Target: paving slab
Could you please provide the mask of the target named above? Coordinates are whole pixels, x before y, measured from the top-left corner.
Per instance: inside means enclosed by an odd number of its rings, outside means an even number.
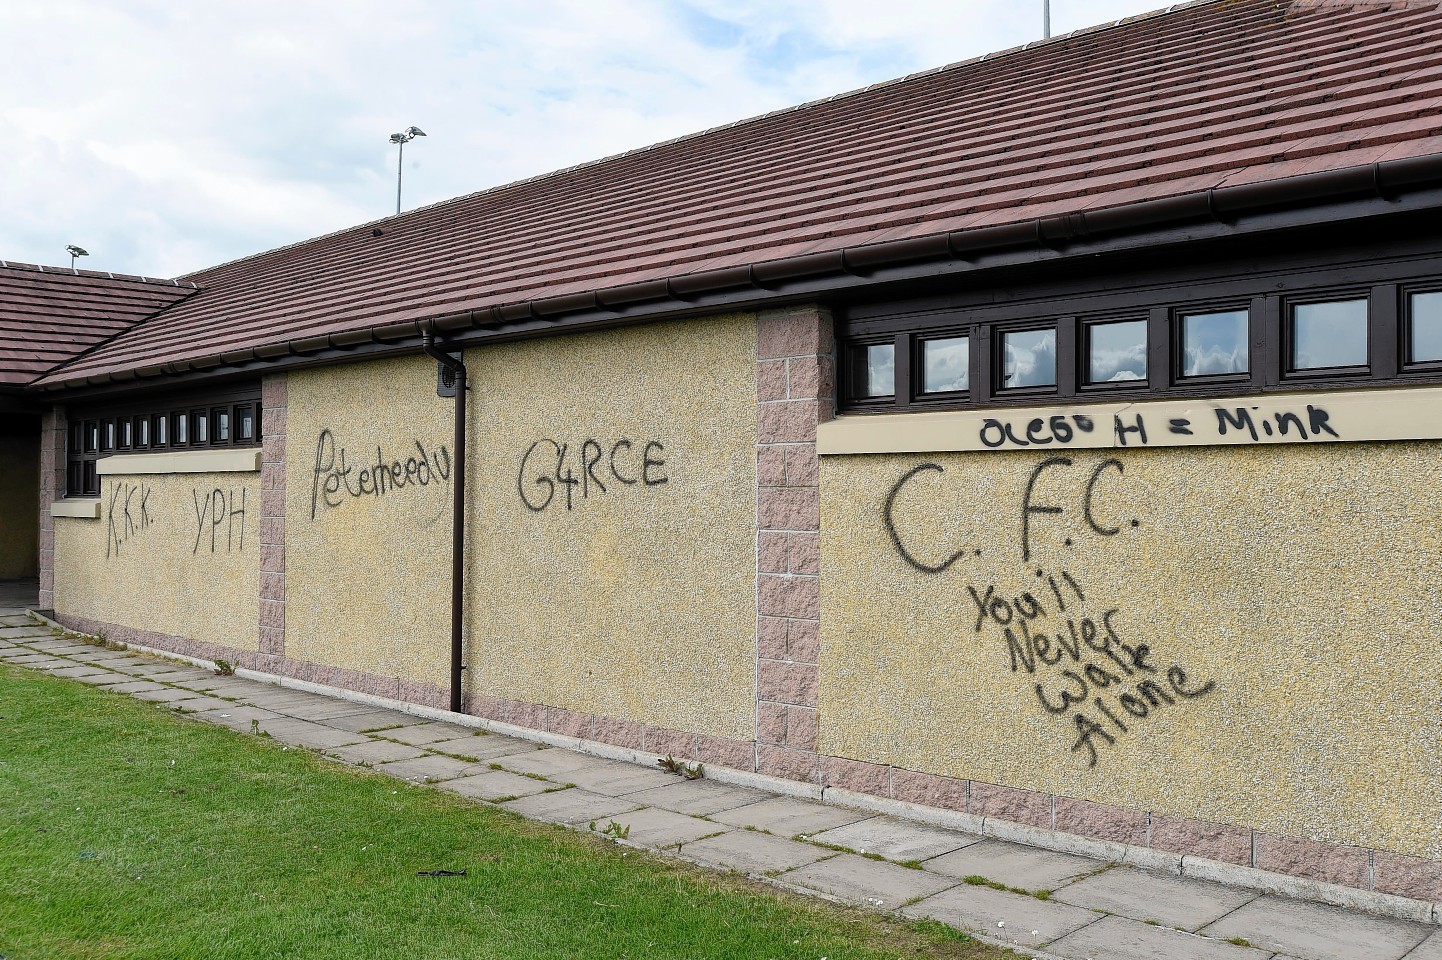
[[[76,679],[99,675],[116,675],[111,671],[89,665],[74,665],[52,671],[53,675]]]
[[[239,732],[250,733],[253,720],[263,724],[283,719],[277,714],[261,708],[235,704],[229,704],[223,709],[199,712],[194,715],[197,719],[223,726]]]
[[[199,713],[217,710],[224,710],[231,705],[223,700],[191,691],[192,698],[174,702],[173,705],[177,713]]]
[[[744,829],[684,844],[681,853],[702,863],[746,874],[771,875],[835,856],[832,852],[811,845]]]
[[[959,878],[978,876],[1028,891],[1054,889],[1067,881],[1106,867],[1104,862],[1057,852],[1037,849],[1000,840],[985,839],[954,852],[926,861],[924,865],[928,870]]]
[[[869,818],[874,815],[788,797],[776,797],[770,799],[720,812],[712,817],[719,822],[744,827],[748,826],[780,836],[791,837],[801,834],[814,834]]]
[[[1256,898],[1259,894],[1213,882],[1151,873],[1129,868],[1115,868],[1061,887],[1053,896],[1056,900],[1144,921],[1153,920],[1165,925],[1195,931]]]
[[[49,640],[52,636],[49,629],[39,627],[32,624],[17,624],[12,622],[0,627],[0,638],[11,639],[45,638]],[[13,620],[16,618],[3,618],[3,620]]]
[[[423,723],[422,719],[401,712],[371,707],[366,713],[349,714],[324,720],[324,725],[343,730],[367,733]]]
[[[428,754],[416,758],[378,764],[374,767],[378,771],[403,779],[415,781],[438,781],[455,779],[480,772],[482,768],[473,763],[435,755]]]
[[[1442,960],[1442,930],[1431,935],[1411,952],[1405,955],[1404,960]]]
[[[559,782],[570,782],[570,773],[584,769],[610,771],[620,762],[590,756],[558,748],[545,748],[500,759],[501,765],[507,769],[521,773],[532,773],[555,779]]]
[[[28,667],[28,668],[49,671],[75,666],[75,662],[63,657],[58,657],[48,653],[38,652],[21,657],[11,658],[10,662]]]
[[[846,847],[859,853],[873,853],[894,861],[925,860],[982,841],[979,836],[916,823],[888,816],[880,816],[811,835],[808,839],[817,842]]]
[[[630,812],[639,805],[622,798],[609,797],[576,788],[572,788],[523,798],[505,803],[503,807],[528,818],[569,824],[573,824],[602,819]]]
[[[900,908],[905,902],[933,895],[958,884],[954,879],[850,854],[841,854],[834,857],[801,867],[780,875],[780,880],[821,891],[848,902],[893,910]]]
[[[1270,960],[1273,951],[1245,946],[1175,930],[1167,927],[1149,925],[1126,917],[1105,916],[1101,920],[1046,946],[1048,951],[1065,957],[1088,958],[1105,958],[1109,960]]]
[[[372,765],[418,758],[427,755],[419,748],[405,744],[400,744],[388,741],[368,739],[358,743],[326,749],[325,753],[353,764]]]
[[[178,681],[177,685],[210,692],[214,694],[230,697],[252,692],[261,685],[253,682],[228,676],[217,675],[213,674],[204,678],[190,681]]]
[[[177,675],[177,679],[203,679],[203,673],[193,670],[187,671],[172,664],[149,661],[142,661],[128,671],[138,676],[153,678],[158,678],[173,674]]]
[[[214,676],[212,672],[188,666],[168,665],[167,672],[148,674],[155,679],[162,679],[168,683],[177,683],[187,681],[203,680],[210,676]]]
[[[709,816],[724,810],[732,809],[766,799],[771,795],[755,790],[702,780],[684,780],[627,794],[629,798],[647,805],[659,807],[694,816]]]
[[[478,761],[533,752],[539,749],[535,743],[500,735],[477,735],[424,744],[426,750],[458,756]]]
[[[452,724],[431,721],[427,721],[392,730],[386,731],[382,734],[385,738],[417,746],[429,743],[455,739],[469,735],[473,732],[471,729]]]
[[[361,742],[367,739],[364,735],[335,730],[307,721],[294,719],[281,715],[274,719],[261,721],[259,725],[260,732],[269,735],[272,739],[288,744],[317,749],[327,749]]]
[[[658,769],[651,769],[635,764],[618,761],[609,761],[615,766],[599,767],[585,766],[556,775],[582,788],[607,795],[620,796],[674,782],[678,776]]]
[[[98,672],[72,678],[93,686],[107,686],[122,683],[131,682],[135,679],[127,675],[103,670]]]
[[[153,691],[140,691],[131,694],[136,698],[161,703],[186,702],[197,699],[204,696],[193,691],[168,687],[163,687],[162,689]]]
[[[321,722],[343,717],[368,713],[374,711],[370,706],[347,701],[320,699],[321,700],[272,708],[289,716],[315,722]]]
[[[643,807],[637,810],[609,818],[629,829],[628,840],[658,849],[677,846],[720,833],[729,832],[730,828],[713,822],[663,809]],[[598,829],[604,829],[604,824],[598,824]]]
[[[1399,920],[1367,916],[1328,906],[1267,896],[1262,896],[1203,929],[1205,936],[1221,939],[1241,937],[1262,948],[1315,960],[1399,960],[1437,929],[1430,926]]]
[[[905,908],[901,912],[908,916],[931,918],[961,930],[978,932],[1031,947],[1039,947],[1096,922],[1100,915],[1084,908],[1047,901],[986,887],[962,884]],[[1090,954],[1098,960],[1112,958],[1108,952]]]
[[[472,798],[492,802],[532,796],[553,789],[555,785],[547,781],[537,780],[501,770],[490,770],[486,772],[447,781],[438,785],[442,789]]]
[[[104,689],[123,694],[134,695],[141,693],[160,691],[170,689],[161,684],[146,680],[132,680],[126,682],[113,684],[96,684]]]

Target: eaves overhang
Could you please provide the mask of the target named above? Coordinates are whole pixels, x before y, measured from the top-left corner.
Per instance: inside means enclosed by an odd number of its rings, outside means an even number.
[[[62,368],[29,389],[45,394],[96,394],[190,380],[242,376],[377,356],[420,352],[422,333],[430,332],[454,347],[738,310],[758,309],[811,300],[829,301],[878,285],[974,274],[999,268],[1352,221],[1396,213],[1442,208],[1442,153],[1252,183],[1218,187],[1160,199],[986,227],[850,247],[566,295],[456,311],[329,334],[287,340],[190,359],[65,380]]]

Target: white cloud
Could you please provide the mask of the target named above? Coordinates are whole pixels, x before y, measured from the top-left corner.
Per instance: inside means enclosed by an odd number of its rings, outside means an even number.
[[[7,146],[6,176],[0,178],[0,259],[62,263],[67,242],[90,248],[89,268],[169,276],[392,213],[396,155],[388,134],[414,123],[429,134],[405,150],[405,206],[434,202],[1034,39],[1040,29],[1040,3],[920,2],[878,7],[855,0],[643,0],[500,2],[373,0],[177,4],[169,0],[11,0],[6,9],[7,57],[0,61],[0,132]],[[1147,10],[1146,0],[1060,0],[1053,4],[1056,33]]]

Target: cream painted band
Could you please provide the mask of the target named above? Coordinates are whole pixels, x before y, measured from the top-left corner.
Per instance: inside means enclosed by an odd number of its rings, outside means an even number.
[[[102,475],[136,475],[198,473],[252,472],[260,470],[261,448],[246,448],[237,450],[199,450],[142,454],[116,455],[97,460],[97,474]]]
[[[1442,439],[1442,387],[1379,390],[1256,395],[1245,397],[1093,404],[839,417],[818,426],[817,448],[821,455],[1034,450],[1041,452],[1063,448],[1124,448]]]
[[[53,502],[50,507],[51,517],[91,519],[98,519],[101,514],[101,500],[97,498],[91,499],[73,498]]]

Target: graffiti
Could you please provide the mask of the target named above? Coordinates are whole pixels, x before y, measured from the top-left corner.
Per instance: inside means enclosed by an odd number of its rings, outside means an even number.
[[[531,512],[542,512],[554,504],[558,509],[563,495],[567,512],[575,508],[578,493],[582,501],[627,487],[643,489],[667,484],[665,449],[661,442],[653,440],[642,443],[623,438],[606,445],[596,439],[586,439],[578,447],[548,438],[533,442],[521,458],[517,481],[517,491],[523,503]]]
[[[330,429],[322,429],[318,436],[313,472],[311,518],[315,521],[320,510],[338,508],[347,496],[352,499],[370,497],[378,499],[390,493],[414,486],[424,487],[433,483],[450,481],[451,456],[444,444],[429,453],[420,439],[414,439],[415,452],[404,459],[388,458],[380,446],[376,445],[374,462],[364,466],[348,462],[345,448],[338,445]]]
[[[247,492],[244,488],[228,491],[216,488],[210,491],[192,490],[193,505],[196,526],[192,554],[198,553],[208,531],[210,542],[210,552],[214,553],[223,548],[224,552],[243,552],[247,498]],[[219,530],[223,526],[227,531],[223,542],[219,535]]]
[[[917,571],[934,575],[942,573],[967,556],[982,557],[981,547],[964,547],[945,554],[935,562],[927,562],[916,549],[904,542],[896,526],[897,498],[924,474],[943,474],[946,470],[937,463],[924,463],[911,468],[895,482],[884,500],[882,512],[884,526],[898,555]],[[1137,528],[1142,524],[1138,518],[1118,518],[1099,502],[1099,495],[1105,497],[1111,481],[1123,476],[1125,469],[1120,459],[1110,458],[1096,466],[1076,490],[1077,500],[1071,512],[1081,517],[1087,531],[1099,537],[1113,537],[1126,527]],[[1023,564],[1029,562],[1032,554],[1034,518],[1042,516],[1060,517],[1068,513],[1067,508],[1059,504],[1038,502],[1036,488],[1039,479],[1049,471],[1074,467],[1074,461],[1067,457],[1051,457],[1038,464],[1027,479],[1022,496],[1018,543]],[[1067,548],[1075,547],[1074,537],[1066,537],[1064,543]],[[994,539],[994,531],[987,531],[988,539]]]
[[[998,668],[1028,680],[1026,699],[1045,715],[1065,720],[1061,733],[1068,750],[1084,758],[1089,769],[1097,766],[1104,750],[1115,747],[1149,717],[1205,697],[1215,689],[1214,680],[1196,681],[1179,662],[1161,666],[1152,646],[1124,628],[1121,608],[1093,597],[1069,571],[1027,567],[1036,579],[1020,589],[1005,589],[994,581],[981,590],[974,583],[965,587],[973,634],[991,641]],[[1047,457],[1032,468],[1022,486],[1016,546],[1025,565],[1033,555],[1033,524],[1044,519],[1054,525],[1068,512],[1078,518],[1070,525],[1105,541],[1141,523],[1117,510],[1126,464],[1111,457],[1082,472],[1070,457]],[[903,539],[897,529],[898,498],[918,478],[946,473],[939,463],[923,463],[911,468],[895,482],[883,502],[883,522],[897,555],[912,569],[931,576],[940,575],[965,558],[982,556],[980,547],[936,551],[929,561]],[[1038,493],[1039,480],[1053,491],[1045,496]],[[1074,539],[1067,537],[1064,546],[1074,547]]]
[[[150,527],[153,520],[150,505],[151,487],[144,483],[117,482],[110,485],[110,494],[108,498],[106,558],[120,555],[122,545],[130,541],[134,536]]]
[[[993,417],[984,418],[976,439],[984,449],[1027,449],[1049,445],[1094,447],[1105,446],[1128,448],[1185,443],[1230,442],[1259,443],[1280,441],[1309,442],[1327,437],[1341,439],[1326,408],[1306,403],[1301,410],[1281,410],[1264,414],[1259,406],[1214,407],[1200,422],[1188,416],[1149,418],[1140,412],[1112,414],[1111,443],[1098,443],[1092,435],[1099,427],[1091,416],[1080,414],[1059,414],[1014,421]]]

